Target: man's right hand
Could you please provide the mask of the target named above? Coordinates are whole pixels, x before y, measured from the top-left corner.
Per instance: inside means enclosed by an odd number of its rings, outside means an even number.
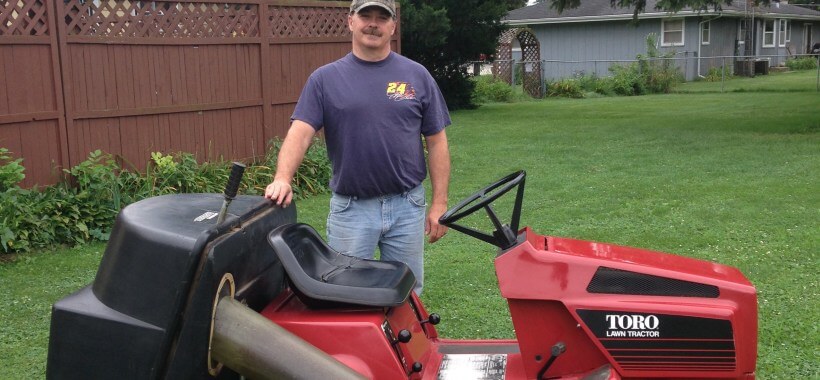
[[[293,189],[289,182],[279,180],[275,180],[266,187],[264,197],[270,199],[278,205],[282,207],[286,207],[290,205],[293,195]]]
[[[266,187],[264,196],[278,205],[282,207],[288,207],[292,201],[293,195],[293,190],[291,182],[305,154],[309,147],[316,132],[316,130],[308,124],[299,120],[293,120],[290,128],[283,142],[277,157],[277,169],[272,182]]]

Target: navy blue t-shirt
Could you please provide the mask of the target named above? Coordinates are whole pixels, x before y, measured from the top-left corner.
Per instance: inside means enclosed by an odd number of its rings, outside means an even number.
[[[423,66],[392,51],[385,60],[377,62],[362,61],[351,53],[338,60],[317,69],[309,78],[301,94],[291,119],[304,121],[318,131],[323,128],[333,172],[330,187],[336,193],[353,196],[368,197],[404,192],[420,184],[427,175],[421,136],[434,135],[452,123],[443,97],[435,81]]]

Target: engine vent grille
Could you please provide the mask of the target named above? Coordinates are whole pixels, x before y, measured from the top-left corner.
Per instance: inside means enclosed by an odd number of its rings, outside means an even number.
[[[591,293],[638,295],[657,296],[693,297],[717,298],[719,294],[719,288],[715,286],[645,274],[605,267],[599,267],[588,286],[587,291]]]

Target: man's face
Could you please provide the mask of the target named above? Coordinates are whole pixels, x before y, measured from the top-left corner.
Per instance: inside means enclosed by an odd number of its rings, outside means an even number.
[[[353,42],[363,48],[374,49],[384,49],[389,43],[392,36],[395,31],[396,23],[387,10],[377,6],[372,6],[363,9],[357,13],[350,15],[348,19],[350,29],[353,35]]]

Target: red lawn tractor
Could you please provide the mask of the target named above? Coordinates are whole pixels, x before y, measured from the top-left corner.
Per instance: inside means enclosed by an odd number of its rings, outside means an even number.
[[[403,263],[355,259],[332,250],[310,225],[297,223],[295,207],[281,208],[258,196],[235,196],[242,168],[234,172],[225,194],[189,194],[161,196],[140,201],[121,210],[93,284],[57,302],[53,308],[47,371],[47,378],[191,379],[288,378],[321,379],[598,379],[669,378],[754,379],[757,341],[757,302],[755,288],[738,269],[720,264],[636,248],[540,235],[528,228],[519,229],[525,179],[524,171],[511,174],[468,197],[441,217],[442,224],[498,247],[494,263],[501,295],[507,300],[516,340],[452,340],[439,337],[434,326],[448,318],[429,312],[412,290],[416,278]],[[516,189],[510,224],[503,224],[492,207],[494,201]],[[484,209],[495,231],[484,232],[459,224],[462,219]]]

